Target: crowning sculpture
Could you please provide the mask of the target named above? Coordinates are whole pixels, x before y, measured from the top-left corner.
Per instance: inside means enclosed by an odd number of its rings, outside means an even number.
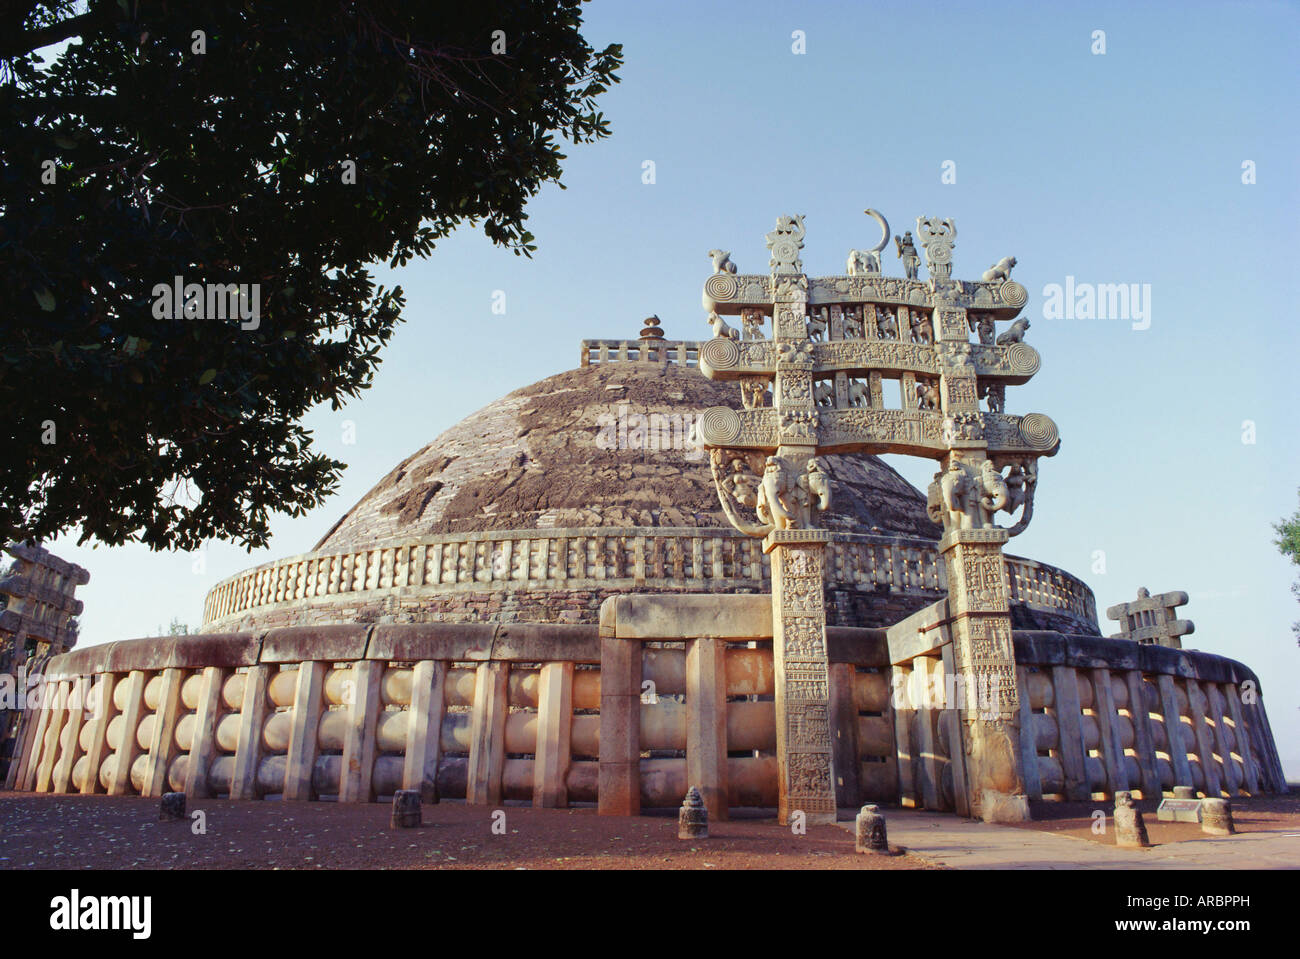
[[[1002,545],[1026,527],[1032,515],[1038,457],[1054,455],[1060,445],[1056,425],[1045,414],[1005,414],[1005,387],[1026,383],[1041,365],[1038,353],[1023,341],[1028,322],[1021,319],[996,339],[994,322],[1013,320],[1028,300],[1025,288],[1008,277],[1015,260],[1007,257],[977,283],[952,280],[952,252],[957,232],[951,219],[917,218],[917,233],[925,253],[929,282],[919,280],[911,232],[896,243],[907,277],[885,277],[858,250],[849,253],[849,275],[815,278],[804,275],[800,257],[805,231],[803,216],[781,216],[766,241],[771,254],[768,275],[713,274],[704,285],[703,306],[710,314],[771,315],[773,338],[749,340],[718,336],[700,346],[700,368],[711,378],[740,380],[745,387],[745,409],[711,408],[699,418],[699,438],[710,454],[713,475],[723,509],[738,531],[763,538],[772,565],[780,819],[801,811],[812,821],[834,821],[836,808],[832,745],[824,718],[830,708],[823,586],[825,549],[831,532],[816,527],[816,515],[829,504],[831,480],[819,455],[899,453],[936,459],[941,467],[928,491],[929,515],[945,529],[939,548],[946,564],[956,672],[971,695],[960,705],[968,810],[986,819],[1021,819],[1029,816],[1019,757],[1019,706]],[[884,381],[899,381],[901,407],[885,406]],[[996,513],[1022,513],[1009,529],[995,525]],[[884,218],[868,210],[887,233],[873,254],[889,241]],[[771,406],[763,405],[770,384]]]

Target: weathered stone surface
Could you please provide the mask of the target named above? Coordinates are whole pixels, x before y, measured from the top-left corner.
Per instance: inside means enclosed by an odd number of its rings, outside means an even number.
[[[1210,797],[1202,800],[1202,815],[1201,819],[1203,832],[1212,835],[1226,836],[1235,833],[1230,801],[1222,798]]]
[[[420,826],[422,822],[421,797],[420,791],[415,789],[399,789],[393,794],[392,809],[390,821],[390,828],[415,828]]]
[[[1120,791],[1115,794],[1114,826],[1117,846],[1140,848],[1150,845],[1141,811],[1134,805],[1130,792]]]
[[[170,821],[183,820],[187,818],[186,807],[186,794],[182,792],[167,792],[162,794],[160,801],[159,821]]]
[[[701,839],[708,838],[708,809],[697,787],[691,786],[680,808],[678,822],[678,838],[684,840]]]
[[[862,807],[856,818],[855,848],[856,852],[870,854],[890,854],[885,816],[879,812],[879,805],[869,804]]]

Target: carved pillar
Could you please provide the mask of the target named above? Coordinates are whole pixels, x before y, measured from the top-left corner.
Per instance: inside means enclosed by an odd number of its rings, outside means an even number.
[[[831,539],[826,530],[775,530],[765,539],[764,548],[772,556],[775,695],[779,781],[779,822],[788,824],[793,811],[802,810],[808,823],[834,823],[836,812],[830,724],[829,672],[826,649],[823,575],[826,543]]]
[[[1029,818],[1028,798],[1021,772],[1022,761],[1018,723],[1020,711],[1002,546],[1008,537],[1005,529],[949,530],[940,542],[939,550],[945,561],[953,620],[954,666],[959,684],[967,691],[960,713],[971,814],[987,821],[1023,821]]]

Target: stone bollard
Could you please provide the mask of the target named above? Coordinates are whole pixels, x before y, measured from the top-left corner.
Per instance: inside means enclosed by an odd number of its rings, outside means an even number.
[[[1174,799],[1197,799],[1197,794],[1195,788],[1191,786],[1175,786],[1173,790]]]
[[[879,807],[873,803],[862,807],[856,819],[856,836],[855,849],[857,853],[889,854],[889,849],[885,817],[879,811]]]
[[[697,788],[691,786],[683,802],[679,812],[679,822],[678,835],[679,839],[702,839],[708,837],[708,811]]]
[[[1235,833],[1230,802],[1222,798],[1207,798],[1202,801],[1202,829],[1204,833],[1222,836],[1230,835]]]
[[[172,821],[183,820],[187,819],[186,808],[186,794],[182,792],[169,792],[162,795],[160,804],[159,821]]]
[[[1150,846],[1149,840],[1141,812],[1134,804],[1129,791],[1116,791],[1115,798],[1114,824],[1116,837],[1116,845],[1121,847],[1140,848]]]
[[[394,793],[390,825],[390,829],[419,827],[422,822],[421,795],[419,790],[398,790]]]

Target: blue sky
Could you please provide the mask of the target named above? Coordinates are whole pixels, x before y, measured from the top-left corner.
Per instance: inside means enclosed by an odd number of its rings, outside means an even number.
[[[731,251],[742,272],[765,270],[764,236],[780,213],[806,214],[805,269],[815,276],[842,272],[847,249],[874,245],[879,233],[861,210],[876,207],[900,233],[924,214],[956,219],[955,276],[972,280],[1004,255],[1019,258],[1014,277],[1029,289],[1030,342],[1043,356],[1043,369],[1028,386],[1008,390],[1007,412],[1046,412],[1064,437],[1059,455],[1043,463],[1034,521],[1011,551],[1065,567],[1092,585],[1101,608],[1132,598],[1138,587],[1187,590],[1196,631],[1186,645],[1241,659],[1258,673],[1289,775],[1300,776],[1300,652],[1289,630],[1300,610],[1288,589],[1297,572],[1273,548],[1270,523],[1296,509],[1300,470],[1295,429],[1298,154],[1300,8],[1283,3],[945,3],[639,3],[607,0],[587,6],[584,32],[593,45],[625,44],[624,80],[603,99],[613,139],[568,151],[564,191],[548,187],[529,208],[540,250],[532,260],[514,256],[467,229],[390,278],[409,294],[406,316],[367,396],[340,412],[316,411],[308,418],[323,450],[350,463],[339,496],[308,516],[276,522],[272,547],[254,554],[213,543],[196,572],[196,555],[76,546],[72,536],[48,545],[91,570],[81,627],[84,645],[151,634],[175,617],[197,628],[206,590],[242,568],[308,550],[342,513],[398,462],[456,421],[513,389],[576,365],[580,338],[634,336],[644,316],[657,312],[670,339],[708,336],[699,296],[714,246]],[[1151,328],[1137,331],[1128,319],[1043,319],[1044,286],[1077,282],[1150,284]],[[889,458],[914,484],[928,481],[931,463]],[[490,309],[497,289],[507,296],[504,316]],[[1096,30],[1105,31],[1105,55],[1093,54]],[[344,445],[345,420],[355,424],[356,444]],[[655,183],[641,182],[646,160],[654,162]],[[1241,182],[1246,161],[1254,163],[1256,183]],[[806,54],[792,52],[796,30],[803,31]],[[885,272],[902,275],[891,250]]]

